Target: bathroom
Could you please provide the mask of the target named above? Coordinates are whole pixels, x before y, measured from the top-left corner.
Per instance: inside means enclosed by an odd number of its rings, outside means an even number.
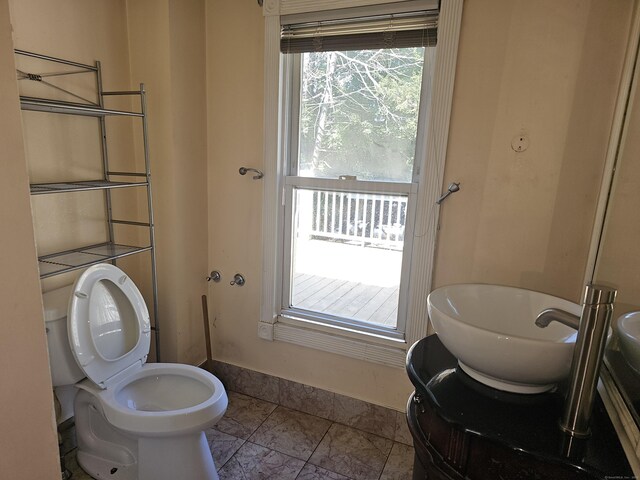
[[[4,173],[2,181],[3,267],[12,276],[3,278],[0,293],[5,329],[0,346],[1,404],[0,472],[3,478],[59,479],[59,460],[40,291],[61,287],[64,278],[39,282],[35,249],[48,240],[34,227],[33,218],[46,216],[29,202],[27,171],[41,146],[33,136],[40,129],[23,127],[18,106],[13,50],[17,48],[88,63],[101,60],[107,88],[131,88],[144,81],[148,94],[149,134],[154,193],[162,361],[200,365],[206,360],[201,297],[208,296],[213,358],[220,362],[403,412],[413,387],[403,368],[279,340],[269,341],[257,335],[263,308],[263,198],[265,183],[237,173],[242,166],[266,170],[265,158],[265,15],[255,0],[119,0],[0,0],[0,126]],[[583,289],[597,206],[636,3],[629,0],[554,1],[468,0],[463,7],[444,172],[438,190],[458,181],[462,189],[441,204],[431,287],[472,282],[510,285],[548,293],[577,302]],[[132,259],[123,263],[147,296],[150,288],[142,272],[149,266]],[[520,153],[511,148],[513,138],[527,136],[529,147]],[[116,152],[140,149],[132,135]],[[242,288],[228,284],[237,272],[247,280]],[[221,283],[205,281],[211,270],[221,271]]]

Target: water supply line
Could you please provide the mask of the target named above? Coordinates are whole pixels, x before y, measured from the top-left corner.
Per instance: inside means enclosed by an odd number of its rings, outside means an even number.
[[[560,427],[563,431],[576,438],[586,438],[591,434],[589,425],[594,403],[602,360],[617,290],[609,287],[589,284],[585,288],[582,313],[580,319],[576,344],[574,350],[567,394],[564,407],[564,412],[560,422]]]

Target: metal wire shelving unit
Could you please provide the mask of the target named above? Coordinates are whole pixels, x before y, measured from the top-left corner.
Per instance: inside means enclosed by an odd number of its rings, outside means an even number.
[[[118,259],[148,251],[151,257],[152,308],[155,339],[156,360],[160,361],[158,306],[158,296],[154,223],[148,136],[146,97],[144,84],[140,84],[139,90],[107,91],[103,90],[101,63],[97,61],[90,65],[22,50],[15,49],[16,55],[64,66],[67,70],[54,72],[34,73],[17,70],[19,80],[38,82],[79,101],[66,101],[20,95],[21,110],[93,117],[98,119],[100,132],[103,178],[68,182],[34,183],[30,185],[30,195],[42,195],[86,191],[104,191],[104,197],[108,237],[106,242],[90,245],[85,245],[69,250],[38,256],[40,276],[43,279],[88,267],[99,263],[110,262],[115,264]],[[109,165],[106,118],[112,116],[137,118],[141,119],[144,154],[144,172],[111,171]],[[148,222],[143,222],[113,218],[111,192],[123,188],[145,188],[147,198]],[[83,98],[75,93],[51,83],[49,76],[95,74],[96,96],[97,102]],[[148,244],[139,246],[116,243],[114,228],[118,224],[135,226],[148,229]],[[109,96],[138,96],[140,100],[140,112],[106,109],[104,99]]]

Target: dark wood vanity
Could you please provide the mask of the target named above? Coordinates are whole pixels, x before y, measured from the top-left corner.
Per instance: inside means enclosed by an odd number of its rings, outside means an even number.
[[[496,390],[473,380],[457,367],[456,360],[434,334],[417,342],[410,350],[407,357],[407,371],[415,389],[408,402],[407,417],[415,448],[414,480],[523,480],[630,479],[634,477],[616,433],[600,398],[596,402],[591,424],[592,435],[586,440],[576,440],[560,431],[558,426],[563,404],[563,390],[561,386],[554,392],[532,395],[513,394]]]

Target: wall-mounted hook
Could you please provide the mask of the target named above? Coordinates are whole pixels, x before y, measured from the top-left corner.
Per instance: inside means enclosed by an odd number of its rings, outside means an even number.
[[[257,169],[245,167],[240,167],[239,170],[240,175],[246,175],[248,171],[249,172],[253,172],[257,174],[252,177],[255,180],[263,178],[264,175],[263,172]]]
[[[206,280],[209,281],[220,282],[221,278],[221,275],[219,271],[213,270],[215,271],[211,271],[210,275],[206,277]]]
[[[239,273],[237,273],[234,275],[234,279],[230,282],[230,285],[236,285],[241,287],[242,286],[245,284],[245,279],[243,275]]]
[[[460,183],[454,183],[456,182],[452,183],[448,186],[448,190],[440,196],[436,202],[436,204],[440,204],[450,195],[460,190]]]

